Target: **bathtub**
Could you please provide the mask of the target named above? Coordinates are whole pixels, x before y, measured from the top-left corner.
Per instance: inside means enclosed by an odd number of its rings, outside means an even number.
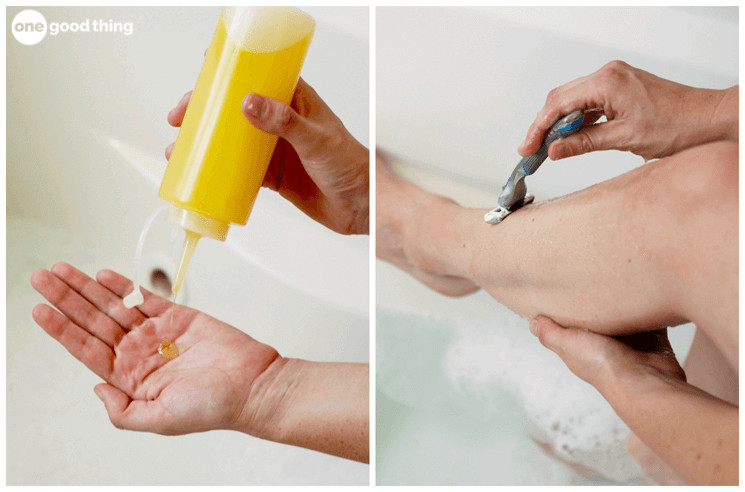
[[[51,24],[100,20],[133,24],[133,33],[61,33],[28,47],[7,36],[7,483],[13,485],[73,485],[368,484],[369,466],[303,449],[269,442],[234,432],[222,431],[172,437],[114,429],[92,389],[100,380],[31,321],[31,309],[44,299],[30,288],[30,273],[64,259],[92,275],[101,268],[112,268],[132,278],[135,246],[145,219],[164,203],[156,194],[165,165],[164,149],[178,133],[166,124],[166,114],[194,84],[219,15],[218,8],[42,8],[37,9]],[[321,227],[271,191],[261,190],[248,226],[232,228],[226,243],[202,240],[192,261],[180,301],[240,328],[255,338],[274,347],[284,356],[323,361],[367,362],[369,358],[369,240],[365,237],[342,237]],[[368,146],[368,8],[307,8],[318,23],[302,76],[319,92],[356,138]],[[172,276],[178,247],[164,228],[155,228],[145,247],[141,269],[145,288],[155,270]],[[8,8],[8,23],[23,8]]]
[[[426,188],[452,198],[467,206],[494,207],[500,188],[519,159],[517,148],[550,89],[597,70],[615,58],[669,79],[693,86],[723,88],[738,84],[738,8],[554,8],[378,8],[376,12],[376,145],[391,153],[398,172]],[[377,335],[376,484],[486,485],[644,483],[644,477],[627,468],[623,473],[604,468],[580,471],[543,450],[530,438],[537,432],[528,414],[540,407],[545,378],[568,389],[551,401],[565,406],[583,392],[596,408],[592,420],[598,439],[616,440],[614,460],[627,459],[621,445],[624,429],[607,406],[534,339],[527,332],[527,321],[514,315],[483,292],[457,299],[441,297],[390,265],[379,261],[376,267]],[[563,195],[621,174],[643,163],[641,158],[623,152],[605,152],[576,157],[557,164],[547,163],[526,183],[538,201]],[[677,355],[685,358],[695,328],[689,324],[669,330]],[[493,355],[506,345],[511,349],[506,362]],[[521,362],[525,357],[541,365],[543,372]],[[521,367],[517,375],[504,376],[514,367]],[[531,396],[525,389],[532,386],[541,391]]]

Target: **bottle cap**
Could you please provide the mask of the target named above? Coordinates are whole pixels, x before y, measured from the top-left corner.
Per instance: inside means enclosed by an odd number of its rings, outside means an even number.
[[[202,236],[206,236],[221,241],[225,241],[229,230],[230,224],[214,219],[193,211],[179,208],[174,206],[169,209],[166,217],[167,221],[171,223],[179,226],[186,230],[192,231]]]
[[[224,7],[222,14],[222,19],[228,32],[228,36],[232,41],[246,50],[253,53],[273,53],[287,48],[297,43],[315,31],[315,21],[310,15],[294,7],[260,6],[250,6],[248,7]]]

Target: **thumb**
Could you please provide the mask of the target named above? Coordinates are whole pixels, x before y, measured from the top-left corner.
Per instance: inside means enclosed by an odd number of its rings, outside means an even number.
[[[283,138],[288,141],[299,155],[306,154],[307,150],[312,149],[316,142],[315,129],[309,120],[300,115],[288,105],[276,100],[254,93],[250,93],[242,100],[242,111],[251,124],[263,131]]]
[[[98,397],[102,400],[111,421],[114,426],[121,429],[127,428],[124,423],[122,415],[129,404],[131,400],[126,394],[117,388],[109,384],[102,383],[94,386],[94,391]]]
[[[572,345],[572,339],[576,338],[579,332],[565,328],[545,316],[538,316],[531,320],[529,327],[531,333],[536,336],[543,345],[557,354],[563,359],[568,350],[571,351]]]
[[[104,404],[110,420],[113,425],[120,429],[166,433],[162,426],[162,413],[156,402],[134,401],[125,393],[112,385],[105,383],[94,386],[94,391]]]
[[[596,151],[619,149],[620,135],[617,135],[615,122],[604,123],[586,126],[579,132],[562,139],[554,141],[549,148],[549,157],[553,160],[557,160]]]
[[[571,328],[565,328],[545,316],[539,316],[530,321],[530,330],[540,341],[545,347],[556,353],[573,373],[594,386],[606,367],[607,342],[608,337],[585,331]]]

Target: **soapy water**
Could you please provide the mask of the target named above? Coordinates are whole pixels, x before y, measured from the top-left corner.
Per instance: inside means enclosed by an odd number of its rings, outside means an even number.
[[[509,418],[525,422],[523,431],[551,455],[571,465],[588,477],[595,476],[621,483],[647,483],[646,475],[626,451],[626,442],[632,432],[596,390],[570,372],[557,355],[547,349],[528,331],[527,322],[514,315],[496,315],[488,319],[457,320],[405,315],[378,310],[376,386],[386,397],[409,406],[424,408],[456,404],[482,421],[486,429],[496,420]]]

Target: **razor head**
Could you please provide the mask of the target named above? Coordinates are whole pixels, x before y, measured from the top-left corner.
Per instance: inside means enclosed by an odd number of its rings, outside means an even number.
[[[495,224],[499,223],[511,213],[509,210],[500,206],[498,206],[485,214],[484,217],[485,222],[489,224]]]
[[[491,224],[497,224],[504,220],[510,214],[521,207],[530,203],[534,201],[534,196],[530,194],[526,194],[523,200],[519,205],[514,207],[510,210],[501,206],[498,206],[484,215],[484,219],[486,223]]]

